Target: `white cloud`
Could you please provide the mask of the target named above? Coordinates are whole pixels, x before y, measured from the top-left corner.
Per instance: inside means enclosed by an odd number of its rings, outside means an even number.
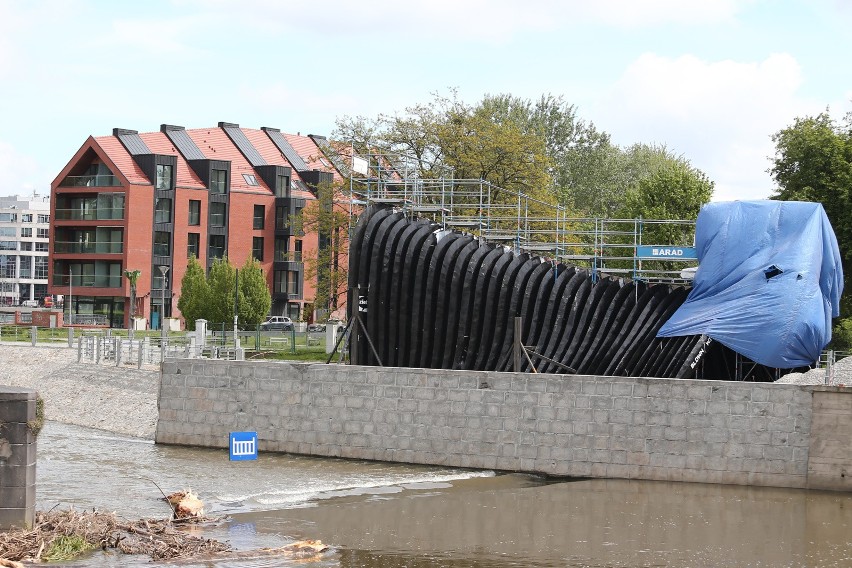
[[[704,61],[692,55],[670,58],[644,53],[627,68],[618,82],[595,110],[598,124],[613,135],[616,142],[623,144],[638,142],[665,144],[670,150],[681,153],[716,182],[715,200],[766,198],[770,195],[774,183],[766,172],[770,165],[769,158],[775,151],[769,136],[791,123],[796,116],[820,111],[819,106],[801,99],[797,92],[803,81],[800,66],[792,56],[783,53],[770,55],[760,62]]]

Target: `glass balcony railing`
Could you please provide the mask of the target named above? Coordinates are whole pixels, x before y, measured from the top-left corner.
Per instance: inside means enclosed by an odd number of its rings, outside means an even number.
[[[55,220],[119,220],[124,219],[124,208],[109,208],[87,209],[65,209],[57,208],[55,212]]]
[[[277,252],[274,257],[274,261],[279,262],[302,262],[302,252],[291,252],[287,253]]]
[[[54,252],[60,254],[118,254],[123,252],[123,241],[111,241],[89,242],[84,243],[68,241],[56,241],[54,244]]]
[[[68,176],[61,182],[60,187],[120,187],[121,183],[117,177],[113,175],[84,175],[80,176]]]
[[[74,275],[70,282],[73,288],[82,287],[92,287],[119,288],[123,285],[122,276],[96,275]],[[54,275],[53,282],[54,286],[69,286],[69,276],[67,275]]]

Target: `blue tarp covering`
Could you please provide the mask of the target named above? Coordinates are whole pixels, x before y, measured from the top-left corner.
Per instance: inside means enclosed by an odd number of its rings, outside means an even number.
[[[843,277],[837,240],[821,203],[772,201],[713,202],[703,207],[698,216],[696,228],[696,245],[699,264],[688,299],[661,328],[658,337],[704,334],[756,362],[770,367],[791,368],[813,364],[831,338],[831,318],[839,316],[839,301],[843,287]]]

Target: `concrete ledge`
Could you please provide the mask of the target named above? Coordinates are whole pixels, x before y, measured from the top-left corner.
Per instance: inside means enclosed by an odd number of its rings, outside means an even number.
[[[35,437],[27,423],[36,418],[36,402],[39,395],[34,390],[17,388],[0,385],[0,530],[15,527],[30,528],[34,521],[35,511],[36,447]]]

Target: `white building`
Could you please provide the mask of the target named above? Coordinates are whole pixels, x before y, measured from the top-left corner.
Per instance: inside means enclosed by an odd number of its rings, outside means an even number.
[[[0,196],[0,305],[12,306],[37,302],[40,306],[48,294],[48,258],[50,215],[50,206],[49,197],[40,197],[35,193],[32,198],[19,196]]]

